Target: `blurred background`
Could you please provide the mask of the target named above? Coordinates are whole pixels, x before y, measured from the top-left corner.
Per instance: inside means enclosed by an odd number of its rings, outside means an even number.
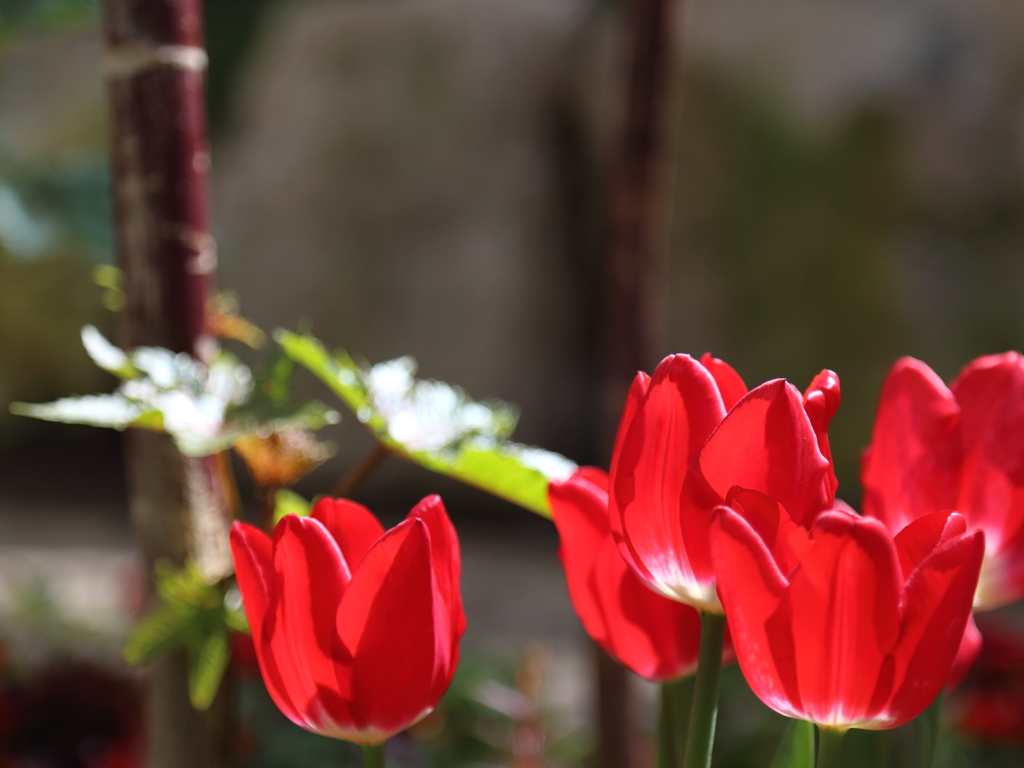
[[[310,323],[318,338],[375,362],[411,353],[424,376],[460,384],[473,397],[497,396],[521,407],[517,440],[561,452],[579,463],[607,463],[596,438],[595,330],[604,310],[595,287],[602,185],[615,147],[623,86],[622,13],[614,0],[205,0],[218,283],[238,293],[244,314],[266,330]],[[712,353],[734,365],[750,386],[782,375],[801,388],[824,366],[840,374],[844,401],[830,432],[843,499],[858,507],[858,455],[869,439],[878,386],[897,355],[919,356],[948,381],[972,357],[1024,346],[1024,4],[1007,0],[695,0],[686,8],[680,66],[681,118],[673,134],[677,149],[665,352]],[[99,0],[0,0],[0,431],[0,602],[8,708],[25,715],[0,726],[3,754],[33,754],[34,765],[91,765],[88,748],[67,759],[47,745],[48,695],[69,713],[102,688],[107,720],[75,728],[134,734],[138,680],[117,663],[119,643],[142,599],[128,522],[118,433],[11,417],[5,404],[110,390],[114,384],[85,355],[77,332],[88,322],[111,335],[115,319],[90,275],[113,256]],[[410,764],[429,764],[466,746],[449,732],[474,733],[466,762],[521,764],[513,748],[517,711],[494,691],[540,691],[553,764],[579,764],[589,750],[589,648],[567,601],[550,523],[397,460],[390,461],[357,496],[392,523],[426,492],[442,492],[458,524],[466,552],[467,660],[445,722],[395,754]],[[335,760],[334,745],[287,729],[252,682],[241,691],[251,765],[318,765]],[[780,725],[756,706],[733,668],[721,726],[751,737],[722,742],[723,764],[757,764]],[[950,765],[1021,760],[1008,741],[1024,742],[1024,703],[1006,732],[957,736],[944,755]],[[307,496],[322,492],[374,445],[357,420],[324,430],[339,452],[298,486]],[[501,684],[480,704],[478,679]],[[306,392],[331,400],[310,376]]]

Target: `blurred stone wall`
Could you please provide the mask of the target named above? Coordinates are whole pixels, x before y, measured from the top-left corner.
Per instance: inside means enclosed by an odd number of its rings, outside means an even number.
[[[319,337],[376,361],[410,352],[420,360],[422,375],[460,383],[474,396],[495,395],[522,405],[521,438],[595,462],[590,417],[597,214],[601,173],[614,137],[621,51],[613,13],[581,0],[413,0],[384,4],[357,1],[280,4],[264,21],[233,120],[238,132],[223,142],[216,157],[217,211],[223,283],[240,290],[246,313],[265,326],[293,327],[309,316]],[[868,437],[874,400],[886,367],[900,353],[918,353],[949,376],[973,354],[1024,344],[1024,325],[1013,308],[1021,296],[1017,226],[997,218],[1024,216],[1018,193],[1023,146],[1020,135],[1021,9],[1013,0],[778,0],[695,0],[687,12],[669,351],[713,351],[734,362],[751,384],[782,374],[801,386],[823,365],[841,372],[845,396],[835,448],[848,499],[856,500],[856,456]],[[365,451],[370,442],[352,422],[335,433],[343,448],[333,473]]]
[[[239,290],[244,312],[265,327],[296,327],[304,317],[329,342],[376,361],[408,353],[420,359],[422,375],[462,384],[473,396],[498,396],[520,404],[520,439],[598,462],[590,428],[599,185],[616,126],[622,71],[614,5],[590,0],[267,0],[254,39],[243,35],[227,44],[211,24],[214,63],[239,74],[230,83],[222,78],[215,92],[230,95],[214,112],[227,115],[214,150],[215,224],[220,246],[222,285]],[[801,384],[825,364],[841,372],[845,395],[835,429],[837,459],[845,492],[855,486],[857,450],[866,442],[879,381],[896,354],[916,353],[949,378],[972,355],[1024,345],[1024,6],[1018,0],[692,0],[686,18],[678,187],[671,277],[671,345],[665,351],[712,351],[735,363],[750,384],[782,374]],[[97,29],[24,31],[0,41],[0,183],[28,170],[48,181],[33,188],[43,211],[81,160],[101,154],[104,112]],[[23,399],[42,399],[102,385],[78,350],[77,324],[107,317],[87,306],[99,297],[87,281],[90,258],[98,258],[80,226],[77,238],[30,259],[5,253],[0,243],[0,391]],[[342,456],[312,480],[318,492],[371,444],[352,418],[333,433]],[[76,208],[80,222],[105,220],[105,212]],[[105,189],[80,187],[78,198],[105,199]],[[377,487],[405,480],[389,468]],[[223,51],[246,49],[228,68]],[[59,206],[48,209],[52,221],[64,216]]]
[[[319,338],[376,362],[410,353],[419,359],[421,376],[456,382],[475,397],[497,396],[521,405],[520,439],[579,455],[588,412],[585,321],[579,216],[594,188],[581,189],[591,137],[580,133],[581,115],[573,113],[580,67],[603,30],[581,0],[411,0],[397,3],[314,3],[283,5],[267,23],[241,99],[237,137],[216,156],[217,218],[222,282],[242,294],[244,312],[265,327],[296,327],[306,316]],[[355,461],[369,443],[351,418],[339,430],[341,465]]]

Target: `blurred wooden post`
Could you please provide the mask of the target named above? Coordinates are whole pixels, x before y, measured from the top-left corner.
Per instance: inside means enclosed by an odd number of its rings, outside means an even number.
[[[638,370],[651,371],[663,349],[666,323],[664,317],[675,152],[674,145],[678,92],[675,75],[677,50],[675,35],[683,0],[627,0],[625,10],[628,74],[621,133],[606,192],[604,268],[605,278],[604,378],[605,444],[611,446],[627,390]],[[626,670],[600,654],[598,665],[600,765],[609,768],[631,767],[632,703]]]
[[[205,330],[205,314],[216,264],[214,244],[208,228],[207,176],[210,162],[206,125],[205,88],[206,55],[203,46],[201,0],[106,0],[104,12],[106,49],[103,66],[109,94],[111,150],[118,258],[128,302],[120,317],[119,340],[122,346],[157,345],[208,360],[217,347]],[[132,520],[138,545],[148,568],[160,557],[180,564],[192,560],[212,580],[230,573],[227,532],[234,495],[224,456],[193,459],[182,456],[166,435],[130,430],[125,437],[127,479]],[[188,701],[185,657],[179,653],[159,660],[149,668],[147,708],[147,763],[150,768],[219,768],[228,764],[228,702],[224,692],[206,713],[195,712]]]

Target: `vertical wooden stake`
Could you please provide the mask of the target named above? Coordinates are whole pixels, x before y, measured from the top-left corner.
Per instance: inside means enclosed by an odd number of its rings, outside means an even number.
[[[675,86],[676,24],[683,0],[627,0],[625,12],[629,69],[622,130],[606,196],[604,268],[605,278],[604,378],[605,444],[611,446],[627,390],[637,371],[651,371],[664,344],[664,311],[670,225],[671,188],[675,159],[673,136],[678,90]],[[633,764],[630,750],[632,709],[627,674],[622,667],[602,658],[598,664],[600,765],[609,768],[628,768]]]
[[[217,348],[205,330],[205,315],[216,264],[215,245],[209,232],[207,178],[210,162],[206,125],[205,92],[206,53],[203,47],[201,0],[106,0],[104,14],[106,49],[103,67],[109,93],[112,179],[119,265],[123,271],[127,304],[120,318],[119,340],[126,349],[142,345],[163,346],[208,361]],[[208,578],[217,579],[231,573],[227,534],[234,494],[224,455],[197,459],[183,457],[166,435],[129,430],[125,442],[130,507],[138,546],[149,569],[157,558],[195,562]],[[185,658],[180,654],[159,659],[148,671],[147,763],[150,768],[220,768],[228,763],[228,702],[224,690],[207,713],[195,712],[188,701]]]

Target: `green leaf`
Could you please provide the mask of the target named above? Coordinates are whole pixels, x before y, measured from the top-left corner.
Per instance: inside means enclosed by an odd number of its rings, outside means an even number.
[[[366,389],[361,380],[361,370],[348,354],[341,350],[334,356],[313,336],[278,330],[274,336],[284,352],[293,360],[307,368],[325,383],[364,423],[369,420],[367,410],[371,410]]]
[[[251,629],[244,611],[241,606],[237,607],[226,606],[224,617],[225,626],[231,631],[241,634],[251,635]]]
[[[309,515],[312,505],[301,496],[293,491],[286,489],[279,489],[275,495],[275,505],[273,521],[275,526],[286,514],[295,514],[299,516],[305,516]]]
[[[770,768],[815,768],[815,733],[813,723],[801,720],[792,720],[784,734],[773,760]]]
[[[111,343],[92,325],[85,325],[81,331],[82,343],[90,357],[97,366],[122,379],[129,380],[138,376],[139,372],[130,359],[122,350]]]
[[[466,447],[458,453],[447,474],[455,478],[505,499],[545,517],[551,516],[547,498],[549,479],[543,472],[524,463],[520,446],[497,446],[489,448]]]
[[[513,443],[509,440],[517,419],[515,408],[498,400],[474,402],[461,389],[441,382],[414,379],[415,363],[409,356],[366,368],[358,366],[348,354],[340,350],[333,354],[315,337],[278,330],[275,337],[285,353],[315,374],[346,403],[382,444],[396,454],[434,471],[454,478],[505,499],[543,516],[551,516],[547,501],[547,487],[552,479],[565,479],[575,471],[576,465],[558,454]]]
[[[208,709],[216,695],[230,658],[230,649],[228,633],[223,623],[211,623],[206,634],[199,643],[190,647],[188,683],[190,701],[195,709],[201,711]]]
[[[161,418],[159,411],[148,410],[142,404],[129,400],[119,393],[107,395],[94,395],[64,398],[50,403],[34,404],[15,402],[10,405],[10,413],[48,421],[112,428],[120,430],[133,426],[148,428]]]
[[[244,403],[227,409],[227,419],[236,429],[248,434],[258,431],[318,430],[329,424],[337,423],[340,419],[339,413],[318,401],[299,401],[291,399],[295,366],[294,361],[280,349],[266,365],[257,369],[254,378],[254,385],[248,398]]]
[[[154,571],[154,584],[156,592],[167,604],[184,603],[207,610],[219,607],[223,600],[223,586],[208,583],[194,563],[189,563],[183,567],[178,567],[165,560],[161,560],[156,563]]]
[[[146,664],[174,646],[187,642],[189,638],[196,630],[201,618],[201,609],[188,603],[176,602],[156,607],[133,627],[123,649],[123,656],[128,663],[135,665]]]
[[[278,351],[267,365],[255,373],[255,391],[257,395],[266,398],[275,405],[283,405],[287,402],[292,390],[295,366],[294,361],[281,350]]]

